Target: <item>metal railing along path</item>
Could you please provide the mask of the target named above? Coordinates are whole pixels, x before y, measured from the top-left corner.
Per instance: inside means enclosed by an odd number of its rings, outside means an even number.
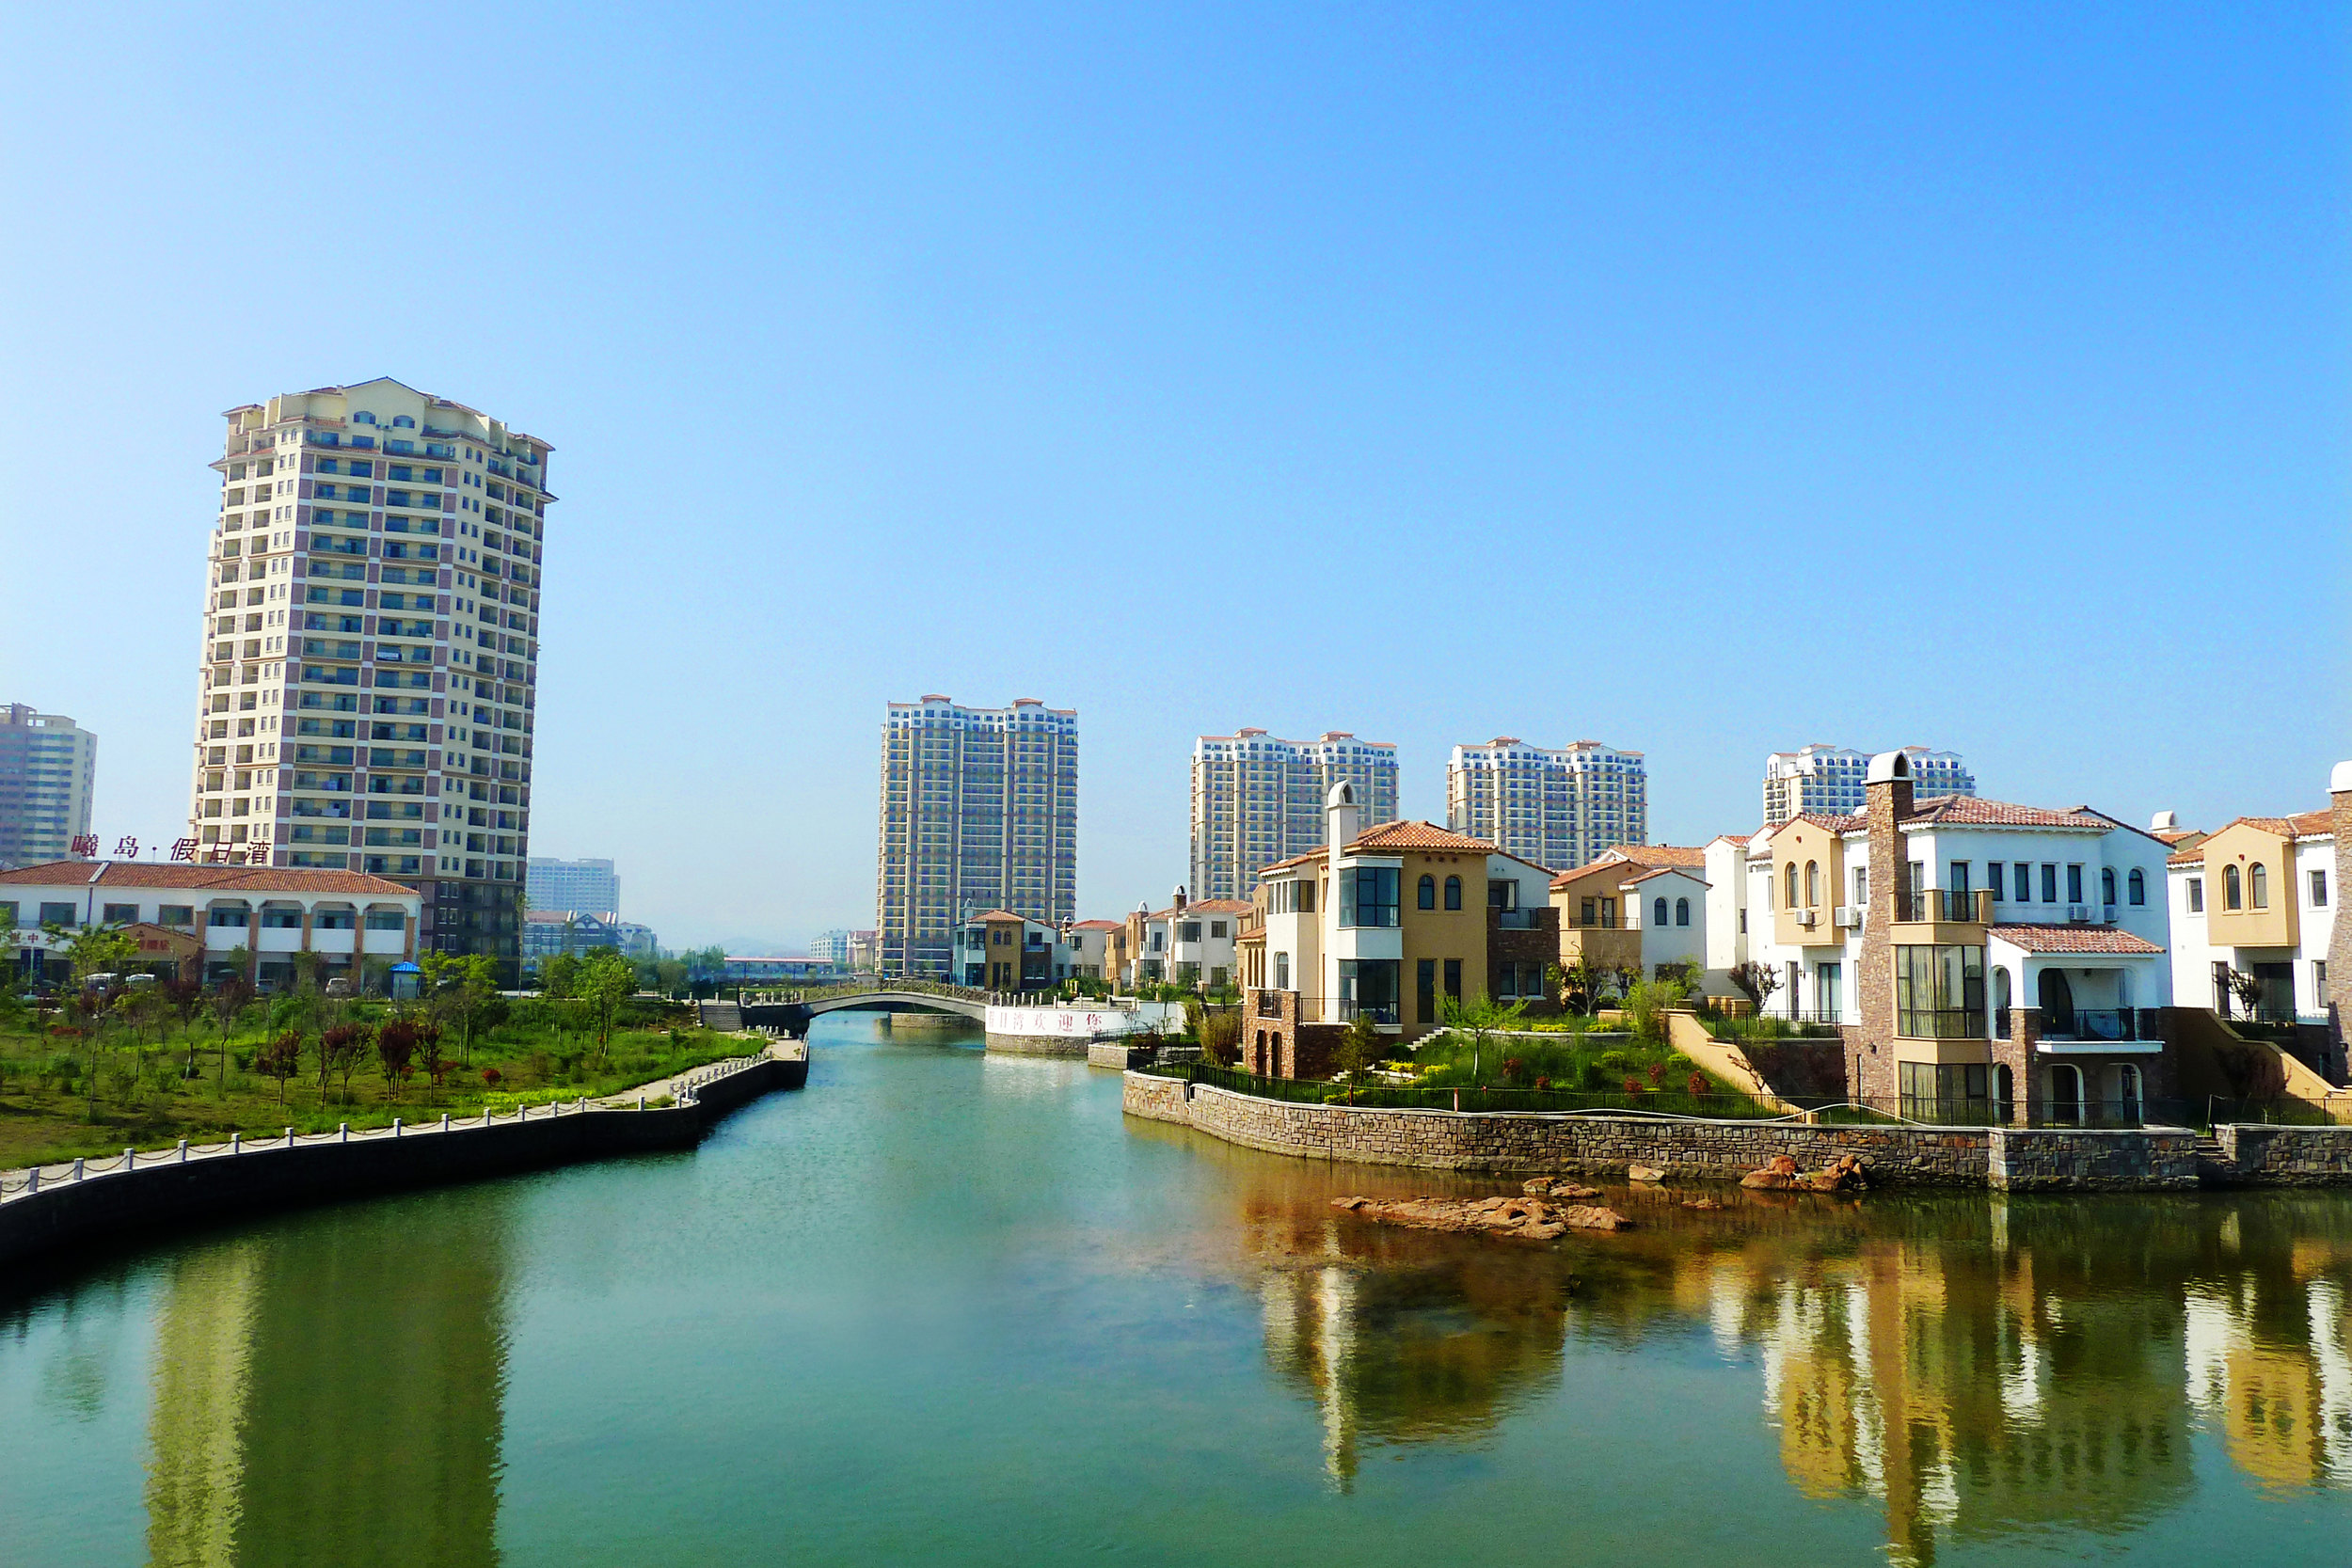
[[[226,1142],[199,1146],[181,1139],[172,1148],[149,1151],[127,1148],[119,1156],[103,1159],[80,1158],[0,1173],[0,1205],[67,1185],[170,1164],[183,1164],[262,1155],[297,1148],[430,1136],[452,1132],[525,1125],[532,1121],[609,1110],[645,1110],[649,1098],[667,1091],[680,1107],[696,1103],[701,1087],[744,1070],[768,1058],[766,1053],[717,1062],[632,1091],[631,1095],[517,1102],[509,1111],[486,1106],[479,1115],[458,1117],[444,1110],[437,1120],[412,1124],[398,1117],[387,1127],[357,1130],[342,1122],[334,1132],[300,1133],[290,1126],[278,1135],[258,1138],[235,1132]]]

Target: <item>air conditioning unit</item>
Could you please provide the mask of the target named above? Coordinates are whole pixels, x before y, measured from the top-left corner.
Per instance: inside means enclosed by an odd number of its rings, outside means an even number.
[[[2117,924],[2120,918],[2118,909],[2114,904],[2104,905],[2102,918],[2104,924],[2112,925]]]
[[[2068,905],[2066,917],[2069,922],[2079,923],[2087,923],[2092,919],[2092,909],[2086,905]]]
[[[1863,924],[1863,910],[1857,906],[1839,906],[1835,912],[1835,924],[1839,927],[1847,929],[1859,929]]]
[[[1810,908],[1796,911],[1796,922],[1802,928],[1812,929],[1817,926],[1818,912]]]

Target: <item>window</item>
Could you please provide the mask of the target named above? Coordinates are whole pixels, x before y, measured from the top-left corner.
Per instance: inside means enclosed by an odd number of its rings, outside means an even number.
[[[1949,862],[1947,889],[1953,893],[1965,895],[1971,890],[1971,863],[1964,861]]]
[[[1341,908],[1339,924],[1343,927],[1391,927],[1399,925],[1398,892],[1400,872],[1395,867],[1358,866],[1345,869],[1340,875]]]
[[[1597,925],[1597,899],[1593,897],[1585,897],[1581,902],[1579,925],[1589,927]]]
[[[194,909],[190,906],[179,906],[167,905],[159,907],[157,924],[167,927],[189,927],[194,925]]]
[[[1984,1038],[1985,1032],[1983,948],[1972,945],[1906,945],[1894,949],[1898,1035],[1914,1038]]]
[[[2251,908],[2257,911],[2265,911],[2269,908],[2267,885],[2267,865],[2258,863],[2249,867],[2249,883]]]
[[[1462,998],[1462,961],[1458,958],[1448,958],[1444,960],[1443,980],[1445,992],[1458,1003]]]
[[[1668,924],[1668,901],[1662,896],[1654,898],[1652,913],[1652,927],[1663,929]]]
[[[1793,861],[1786,866],[1785,879],[1786,886],[1784,907],[1792,911],[1801,907],[1799,901],[1799,868]]]
[[[1277,952],[1274,956],[1274,990],[1285,990],[1290,989],[1290,955],[1286,952]]]
[[[2144,906],[2146,899],[2146,879],[2144,871],[2135,867],[2129,874],[2126,882],[2128,902],[2135,906]]]
[[[2204,908],[2203,889],[2201,877],[2186,878],[2186,906],[2188,912],[2201,912]]]
[[[1689,898],[1685,896],[1677,899],[1675,912],[1676,916],[1675,923],[1677,927],[1688,927],[1691,922],[1691,904]]]
[[[2041,869],[2042,902],[2055,904],[2058,902],[2058,867],[2051,863],[2043,863]]]
[[[2084,902],[2084,887],[2083,865],[2071,863],[2067,867],[2067,903],[2078,906]]]
[[[1201,923],[1196,920],[1180,923],[1177,938],[1179,942],[1198,944],[1201,940]]]
[[[1416,961],[1416,1017],[1419,1022],[1428,1024],[1438,1022],[1437,996],[1437,959],[1423,958]]]
[[[1444,890],[1444,908],[1450,911],[1459,911],[1462,908],[1462,879],[1457,876],[1450,876],[1445,879]]]
[[[405,429],[411,429],[415,427],[415,420],[406,415],[395,416],[391,422],[393,428]]]
[[[1224,921],[1212,921],[1210,925],[1210,935],[1213,940],[1221,940],[1227,938],[1229,931],[1229,924]]]
[[[1804,902],[1806,908],[1818,907],[1820,900],[1818,862],[1807,861],[1804,870]]]
[[[1417,889],[1417,908],[1423,911],[1434,911],[1437,907],[1437,882],[1433,875],[1424,874],[1419,879]]]
[[[2236,865],[2228,865],[2223,868],[2224,909],[2235,912],[2243,908],[2243,889],[2241,873]]]
[[[69,927],[79,926],[78,914],[74,904],[69,902],[44,902],[40,905],[39,924],[45,926],[53,924]]]
[[[2327,871],[2314,868],[2309,874],[2310,903],[2314,908],[2326,908],[2328,903],[2328,887]]]
[[[2016,863],[2013,867],[2013,896],[2017,902],[2032,902],[2031,882],[2031,865],[2026,863]]]
[[[1988,863],[1988,891],[1994,901],[2005,901],[2004,879],[2005,863],[1994,861]]]
[[[2117,903],[2117,880],[2113,867],[2102,867],[2101,875],[2102,902],[2109,907]]]

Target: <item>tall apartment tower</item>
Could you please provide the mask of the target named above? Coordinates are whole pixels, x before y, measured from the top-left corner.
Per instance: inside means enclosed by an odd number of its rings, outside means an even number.
[[[1195,898],[1248,898],[1263,866],[1323,847],[1326,831],[1325,800],[1331,787],[1343,779],[1354,783],[1366,823],[1391,822],[1399,817],[1397,752],[1391,743],[1362,741],[1348,732],[1327,732],[1313,741],[1286,741],[1257,728],[1244,728],[1232,736],[1197,737],[1191,769],[1191,895]]]
[[[1859,815],[1864,811],[1866,776],[1871,753],[1816,742],[1794,752],[1768,755],[1761,791],[1766,827],[1775,826],[1804,813]],[[1976,781],[1957,752],[1913,746],[1900,749],[1912,765],[1915,797],[1921,800],[1938,795],[1976,795]]]
[[[947,975],[956,927],[966,917],[996,908],[1052,924],[1075,918],[1078,732],[1076,713],[1022,698],[1007,708],[966,707],[943,695],[928,695],[916,702],[889,704],[882,736],[877,892],[879,967],[882,974]]]
[[[1643,754],[1583,739],[1558,750],[1531,746],[1517,737],[1500,736],[1485,744],[1454,747],[1447,772],[1448,825],[1453,831],[1495,842],[1503,851],[1559,872],[1581,866],[1614,845],[1647,841],[1645,762]]]
[[[526,893],[528,906],[532,910],[619,913],[618,878],[612,859],[566,859],[530,857],[527,867]]]
[[[0,868],[66,859],[72,852],[74,840],[90,832],[97,737],[66,717],[40,713],[27,705],[0,704]]]
[[[386,876],[424,894],[420,946],[517,962],[531,800],[542,545],[548,502],[548,444],[466,406],[384,379],[276,397],[229,411],[219,508],[208,557],[187,853],[202,862],[340,868]]]

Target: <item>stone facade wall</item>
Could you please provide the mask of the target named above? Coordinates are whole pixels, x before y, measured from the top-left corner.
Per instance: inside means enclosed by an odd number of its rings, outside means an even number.
[[[1123,1086],[1123,1108],[1127,1114],[1149,1119],[1188,1125],[1191,1120],[1187,1101],[1190,1085],[1184,1080],[1131,1071],[1125,1075]]]
[[[2294,1127],[2268,1125],[2228,1125],[2214,1129],[2232,1180],[2252,1185],[2352,1185],[2352,1127]]]
[[[985,1050],[1001,1053],[1081,1058],[1089,1056],[1089,1040],[1084,1036],[1002,1035],[992,1033],[985,1035]]]
[[[2138,1191],[2196,1188],[2200,1183],[2195,1134],[2186,1131],[2132,1130],[2030,1130],[2000,1126],[1992,1130],[1987,1160],[1990,1185],[1999,1190]]]
[[[2338,903],[2328,942],[2327,993],[2321,1002],[2328,1017],[2333,1058],[2341,1070],[2347,1070],[2347,1048],[2352,1046],[2352,918],[2347,918],[2340,906],[2346,888],[2352,886],[2352,791],[2330,793],[2329,807],[2334,844],[2334,862],[2331,895]]]
[[[1899,1076],[1891,1045],[1895,1018],[1891,927],[1909,880],[1908,860],[1899,825],[1914,813],[1914,785],[1907,774],[1900,779],[1867,784],[1865,814],[1867,847],[1867,903],[1855,978],[1860,1021],[1853,1040],[1853,1087],[1858,1098],[1892,1105],[1898,1095]]]
[[[1559,911],[1548,905],[1533,911],[1537,922],[1534,929],[1505,929],[1501,924],[1500,911],[1488,910],[1488,958],[1487,994],[1491,997],[1502,996],[1498,967],[1506,961],[1519,966],[1536,964],[1539,974],[1560,965],[1562,957],[1558,928]],[[1527,1010],[1530,1017],[1552,1016],[1561,1012],[1556,1001],[1547,995],[1528,1002]]]

